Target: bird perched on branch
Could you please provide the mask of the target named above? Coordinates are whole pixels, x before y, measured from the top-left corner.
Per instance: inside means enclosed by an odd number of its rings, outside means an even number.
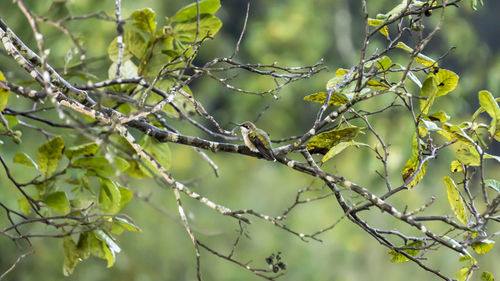
[[[257,128],[251,121],[247,121],[240,124],[231,122],[231,123],[240,127],[241,133],[243,137],[245,145],[253,152],[260,152],[264,157],[266,159],[270,161],[277,161],[272,150],[271,143],[269,136],[264,130]]]

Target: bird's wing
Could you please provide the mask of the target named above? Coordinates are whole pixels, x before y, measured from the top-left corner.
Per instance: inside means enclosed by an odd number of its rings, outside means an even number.
[[[258,150],[264,157],[266,159],[272,161],[276,161],[276,160],[273,153],[271,149],[266,148],[265,144],[256,136],[251,134],[250,133],[249,137],[251,141]]]

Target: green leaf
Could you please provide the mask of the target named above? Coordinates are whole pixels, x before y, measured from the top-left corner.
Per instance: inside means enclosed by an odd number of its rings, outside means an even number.
[[[55,137],[46,142],[38,148],[38,151],[36,157],[36,162],[38,165],[39,169],[45,176],[49,176],[56,170],[61,159],[63,155],[63,151],[65,147],[63,139],[60,137]]]
[[[443,69],[438,69],[440,70],[436,73],[430,73],[428,77],[434,77],[436,85],[438,88],[438,92],[436,96],[437,97],[439,97],[447,94],[452,91],[456,88],[458,84],[459,76],[453,72],[449,70]]]
[[[70,159],[80,156],[94,156],[97,152],[99,149],[99,145],[94,142],[90,142],[92,143],[88,143],[76,146],[70,147],[65,151],[65,155]]]
[[[7,121],[8,127],[11,129],[17,125],[18,124],[18,120],[16,116],[8,115],[4,115],[4,117]],[[4,130],[6,129],[3,124],[4,123],[0,122],[0,130]]]
[[[0,88],[0,112],[4,110],[7,105],[8,101],[9,93],[10,92],[8,89],[1,87]],[[6,81],[6,80],[2,72],[0,70],[0,81]]]
[[[79,255],[76,244],[75,243],[71,237],[72,236],[67,236],[63,238],[63,248],[64,256],[63,273],[66,277],[67,276],[71,275],[74,269],[78,263],[79,261]]]
[[[149,8],[145,8],[140,10],[134,11],[131,15],[133,25],[135,25],[139,30],[143,31],[152,35],[155,33],[156,29],[156,25],[155,18],[156,14],[153,10]]]
[[[386,70],[390,68],[393,64],[392,60],[387,56],[383,56],[375,62],[376,67],[380,70]]]
[[[343,95],[335,93],[332,93],[330,97],[329,106],[335,105],[336,106],[344,104],[348,102],[349,100]],[[304,100],[309,101],[317,102],[323,104],[324,104],[327,94],[326,92],[319,92],[304,97]]]
[[[22,212],[27,215],[31,213],[31,206],[28,200],[25,196],[18,198],[18,204]]]
[[[154,138],[147,135],[143,135],[139,142],[143,149],[156,159],[162,166],[163,168],[168,169],[170,168],[171,160],[171,153],[168,144],[160,142]],[[148,162],[144,162],[147,167],[155,172],[156,168]],[[144,168],[142,172],[147,172]]]
[[[83,157],[78,159],[73,162],[73,167],[86,169],[90,170],[94,172],[101,177],[111,177],[115,175],[117,171],[114,168],[105,157],[97,156],[93,157]]]
[[[456,157],[462,164],[472,166],[479,166],[480,164],[480,156],[476,149],[472,146],[461,142],[456,145],[455,153]]]
[[[222,26],[222,22],[215,16],[206,14],[201,17],[199,22],[198,41],[208,35],[212,36],[216,34]],[[197,19],[191,20],[176,24],[174,28],[174,32],[175,36],[179,41],[186,42],[194,42],[196,36],[197,26]]]
[[[104,244],[102,248],[104,255],[104,257],[107,261],[107,268],[112,267],[115,261],[115,254],[120,252],[121,251],[120,247],[116,244],[113,238],[105,232],[101,230],[98,230],[94,231],[96,238],[103,242],[103,244]]]
[[[437,131],[444,136],[450,141],[457,139],[458,141],[469,145],[474,143],[474,140],[467,135],[459,126],[450,124],[449,123],[446,123],[442,124],[442,129],[445,131]]]
[[[84,232],[80,234],[79,239],[77,245],[78,256],[83,260],[87,259],[90,255],[90,247],[89,232]]]
[[[360,131],[360,128],[355,126],[342,129],[335,129],[321,133],[311,138],[307,145],[307,149],[312,153],[317,153],[326,154],[333,147],[338,144],[342,142],[346,142],[350,141],[356,137]]]
[[[368,18],[368,25],[372,26],[377,27],[385,22],[386,21],[382,19],[378,19]],[[382,34],[388,39],[389,39],[389,34],[387,25],[383,27],[378,31]]]
[[[408,179],[410,179],[417,170],[419,166],[418,144],[418,140],[416,134],[414,134],[412,142],[412,153],[410,157],[405,164],[402,170],[402,176],[403,180],[409,188],[412,188],[418,184],[423,178],[425,176],[427,164],[428,162],[423,163],[421,168],[418,172],[414,177],[412,181],[407,183]]]
[[[471,271],[472,267],[468,266],[464,267],[462,267],[457,273],[455,277],[456,280],[457,278],[457,281],[465,281],[469,275],[470,271]]]
[[[490,272],[486,272],[486,271],[481,274],[480,279],[482,281],[494,281],[494,277]]]
[[[188,20],[197,18],[198,8],[196,3],[191,4],[184,7],[178,11],[176,13],[172,18],[172,22],[180,22]],[[199,10],[200,14],[214,14],[220,7],[220,0],[203,0],[198,2]]]
[[[113,38],[115,39],[109,44],[107,51],[108,57],[109,57],[111,61],[116,62],[118,61],[119,51],[117,42],[117,38]],[[125,45],[123,56],[123,61],[129,60],[132,56],[132,54],[128,49],[128,45]]]
[[[432,105],[433,104],[438,92],[438,88],[435,81],[434,77],[430,76],[428,76],[424,82],[421,89],[420,96],[423,97],[428,98],[424,100],[420,100],[420,109],[423,114],[427,114],[429,110]]]
[[[96,231],[91,231],[93,232],[88,233],[88,238],[89,248],[90,254],[98,258],[105,259],[106,259],[105,253],[103,248],[107,247],[106,246],[103,242],[96,237]]]
[[[113,220],[116,224],[124,228],[125,230],[133,232],[142,232],[142,229],[141,229],[134,223],[124,218],[120,217],[114,217]]]
[[[120,77],[123,78],[134,78],[138,76],[138,69],[136,65],[130,60],[124,60],[122,64],[120,70]],[[112,79],[116,78],[117,64],[117,62],[113,62],[108,70],[108,79]]]
[[[489,252],[493,247],[495,243],[495,241],[489,240],[487,239],[480,242],[473,243],[471,246],[474,250],[476,252],[479,254],[485,254]]]
[[[491,136],[493,136],[499,131],[498,124],[500,124],[500,108],[498,104],[490,92],[484,90],[479,92],[479,102],[482,108],[490,115],[492,119],[491,124],[489,131]]]
[[[120,199],[119,208],[120,210],[124,208],[131,200],[133,197],[133,193],[127,188],[120,185],[117,185],[120,193]]]
[[[143,57],[147,50],[147,44],[143,36],[139,32],[133,31],[126,31],[124,34],[124,38],[125,48],[136,57],[140,59]],[[118,49],[116,55],[116,59],[118,56]]]
[[[117,170],[121,172],[122,172],[126,171],[129,167],[129,163],[124,159],[120,157],[114,157],[114,164]]]
[[[402,248],[406,248],[407,249],[402,250],[411,256],[414,257],[420,252],[420,248],[424,245],[422,241],[412,241]],[[401,263],[409,261],[409,259],[405,256],[393,250],[389,252],[389,255],[392,255],[390,261],[394,263]]]
[[[465,209],[464,204],[455,184],[453,180],[449,177],[444,177],[443,180],[446,186],[447,194],[449,203],[452,209],[456,216],[459,220],[461,222],[465,225],[468,223]]]
[[[485,185],[486,186],[492,188],[494,190],[498,193],[500,193],[500,182],[495,180],[496,179],[487,179],[484,181]]]
[[[19,152],[14,156],[13,161],[15,163],[22,164],[22,165],[33,168],[38,169],[38,166],[35,161],[30,158],[26,153],[22,152]]]
[[[58,214],[60,215],[64,215],[70,212],[71,210],[69,202],[66,196],[65,192],[55,192],[48,194],[48,196],[42,201],[46,204],[51,208]]]
[[[113,214],[118,213],[121,209],[121,199],[122,201],[120,190],[115,182],[108,179],[101,178],[100,180],[101,184],[99,196],[100,209],[101,209],[103,213],[108,213]]]
[[[370,147],[367,144],[358,142],[350,141],[348,142],[342,142],[336,145],[329,150],[323,157],[321,161],[324,163],[330,159],[334,157],[348,147],[353,145],[358,147],[361,146],[366,146]]]

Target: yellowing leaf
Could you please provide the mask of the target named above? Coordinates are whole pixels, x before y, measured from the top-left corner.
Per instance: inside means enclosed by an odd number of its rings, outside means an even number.
[[[56,170],[61,159],[63,155],[63,151],[65,147],[63,139],[60,137],[55,137],[46,142],[38,148],[38,151],[36,157],[36,162],[38,165],[39,169],[45,176],[49,176]]]
[[[454,172],[459,172],[463,170],[462,163],[461,163],[457,160],[453,160],[451,163],[451,172],[456,173]]]
[[[443,180],[446,186],[447,194],[449,203],[451,207],[451,208],[460,222],[462,222],[466,226],[468,222],[464,204],[455,184],[453,180],[449,177],[444,177]]]
[[[466,267],[462,267],[457,273],[455,277],[456,280],[459,281],[465,281],[469,275],[470,271],[471,271],[471,267],[469,266],[464,266]]]
[[[344,104],[348,102],[348,98],[341,94],[336,93],[332,93],[330,97],[329,106],[335,105],[336,106]],[[327,94],[326,92],[319,92],[304,97],[304,100],[309,101],[317,102],[323,104],[324,104]]]
[[[5,108],[8,102],[9,92],[8,88],[0,87],[0,111],[3,111]],[[2,72],[0,70],[0,81],[6,81],[6,80]]]
[[[321,133],[315,136],[309,141],[307,145],[307,149],[312,153],[318,153],[325,154],[334,146],[342,142],[347,142],[353,139],[357,136],[360,131],[360,127],[349,127],[342,129],[335,129]]]
[[[31,213],[31,206],[28,200],[25,196],[23,196],[18,199],[18,204],[22,212],[27,215]]]
[[[368,25],[372,26],[377,27],[383,23],[384,23],[384,20],[382,19],[378,19],[368,18]],[[378,31],[382,34],[388,39],[389,39],[389,34],[387,25],[383,27]]]
[[[415,59],[417,62],[428,67],[433,66],[438,66],[438,64],[432,59],[428,57],[421,53],[419,53]],[[396,47],[401,49],[405,51],[410,54],[414,52],[413,48],[409,47],[409,46],[402,42],[398,42],[396,45]]]
[[[480,279],[482,281],[494,281],[494,277],[490,272],[486,272],[486,271],[481,274]]]
[[[492,119],[489,130],[491,136],[495,136],[495,135],[499,130],[500,132],[500,109],[498,104],[490,92],[484,90],[479,92],[479,102],[482,108],[490,115]]]
[[[434,101],[436,97],[438,92],[438,88],[435,81],[434,77],[429,77],[424,81],[423,85],[421,89],[420,96],[423,97],[428,98],[424,100],[420,100],[420,109],[423,114],[427,114]]]
[[[484,241],[474,243],[471,245],[475,252],[476,252],[479,254],[485,254],[489,252],[493,247],[495,245],[495,241],[489,240],[485,239],[487,240],[482,240]]]
[[[445,122],[449,120],[450,118],[450,117],[447,113],[442,110],[439,110],[439,111],[429,115],[424,118],[425,119],[433,121]]]
[[[428,77],[434,77],[436,85],[438,88],[438,92],[435,97],[439,97],[445,95],[450,92],[454,90],[458,84],[459,76],[453,72],[449,70],[443,69],[439,69],[439,70],[436,74],[432,73],[430,73]]]
[[[480,164],[480,156],[476,149],[472,146],[461,142],[459,143],[458,143],[456,147],[455,152],[456,157],[462,164],[472,166],[479,166]]]
[[[410,182],[407,182],[415,173],[417,171],[420,164],[419,160],[418,151],[418,140],[415,134],[412,141],[412,152],[411,156],[405,164],[402,170],[402,176],[403,180],[408,187],[408,188],[412,188],[418,184],[423,178],[425,176],[427,164],[428,162],[423,163],[420,169]]]

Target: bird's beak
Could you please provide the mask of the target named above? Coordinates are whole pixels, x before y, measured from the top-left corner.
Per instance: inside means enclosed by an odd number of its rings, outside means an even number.
[[[228,122],[230,123],[238,126],[242,126],[242,124],[232,122]]]

